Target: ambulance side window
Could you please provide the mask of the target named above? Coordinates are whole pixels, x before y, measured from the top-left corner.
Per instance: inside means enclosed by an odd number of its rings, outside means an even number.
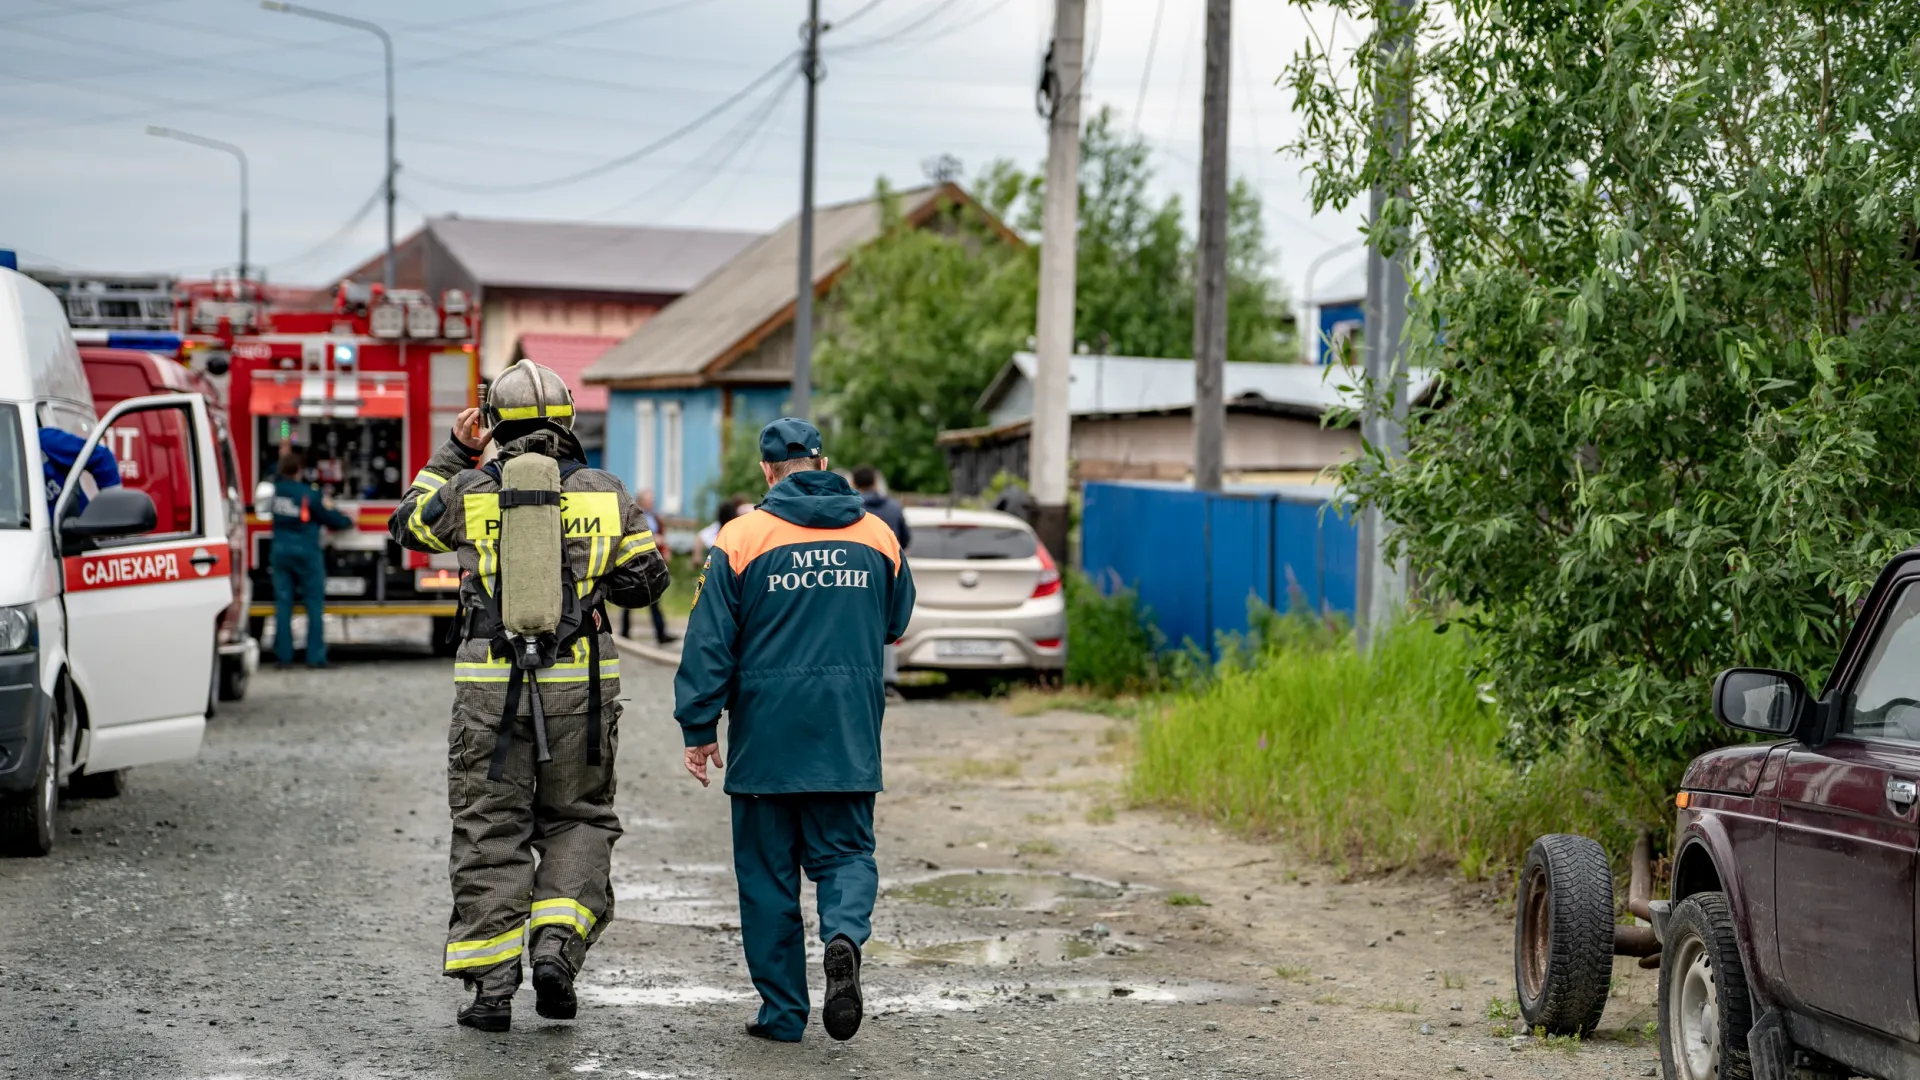
[[[179,407],[146,410],[121,418],[102,440],[116,458],[124,486],[144,492],[155,502],[156,530],[137,538],[134,542],[150,542],[157,538],[199,536],[203,531],[196,464],[197,446],[190,412]]]

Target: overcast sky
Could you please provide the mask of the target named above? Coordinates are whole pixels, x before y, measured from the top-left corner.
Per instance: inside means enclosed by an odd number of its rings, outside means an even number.
[[[378,209],[355,220],[381,182],[383,107],[380,44],[371,34],[261,9],[256,0],[0,0],[0,246],[18,249],[24,264],[201,275],[237,262],[237,169],[229,156],[145,134],[155,124],[241,144],[252,159],[252,258],[280,282],[325,282],[378,251],[384,230]],[[657,151],[579,182],[504,193],[461,192],[454,185],[541,185],[636,151],[709,112],[780,64],[796,47],[804,0],[312,0],[313,6],[383,23],[395,40],[402,236],[428,214],[591,220],[768,230],[797,211],[803,83],[786,72],[758,83],[725,112]],[[1050,0],[820,0],[831,30],[820,98],[818,196],[823,203],[865,196],[881,174],[902,186],[922,181],[924,162],[944,153],[961,159],[968,178],[999,156],[1033,167],[1045,157],[1045,126],[1034,110],[1034,87],[1053,15]],[[1152,145],[1159,183],[1193,208],[1200,120],[1204,0],[1090,0],[1087,108],[1110,105]],[[1261,187],[1278,271],[1297,298],[1310,262],[1354,240],[1359,213],[1312,215],[1299,160],[1274,152],[1295,130],[1285,89],[1274,82],[1309,32],[1309,15],[1282,0],[1243,1],[1235,12],[1231,167]],[[1325,261],[1313,290],[1324,297],[1361,288],[1363,255],[1355,249]],[[1337,44],[1350,46],[1357,35],[1317,13],[1312,21]]]

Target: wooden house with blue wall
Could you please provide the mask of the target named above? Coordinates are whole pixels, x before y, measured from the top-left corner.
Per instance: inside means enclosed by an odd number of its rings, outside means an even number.
[[[787,411],[792,376],[794,315],[797,304],[798,216],[735,256],[600,357],[582,375],[584,382],[609,388],[604,464],[635,491],[652,490],[661,516],[688,524],[703,521],[712,513],[726,438],[736,424],[742,429],[757,428]],[[833,317],[832,289],[858,250],[878,238],[885,228],[884,206],[878,196],[815,209],[814,222],[815,341],[829,333]],[[1021,242],[955,183],[941,183],[893,193],[903,220],[917,228],[938,221],[941,209],[962,204],[979,210],[1011,243]]]

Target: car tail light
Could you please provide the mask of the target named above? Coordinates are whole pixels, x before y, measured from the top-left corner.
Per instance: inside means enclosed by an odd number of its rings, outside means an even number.
[[[1056,649],[1060,647],[1063,639],[1057,638],[1051,639],[1034,639],[1033,643],[1035,647],[1043,649]]]
[[[1038,582],[1031,595],[1032,598],[1040,598],[1060,593],[1062,586],[1061,574],[1044,543],[1036,542],[1036,554],[1041,564],[1041,570]]]

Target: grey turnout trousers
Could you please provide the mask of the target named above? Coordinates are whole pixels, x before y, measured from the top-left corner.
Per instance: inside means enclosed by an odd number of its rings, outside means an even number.
[[[462,640],[455,658],[455,700],[449,732],[448,790],[452,824],[449,866],[453,897],[442,973],[474,981],[489,995],[508,994],[520,984],[523,955],[559,956],[575,973],[612,914],[611,849],[622,832],[613,803],[619,703],[618,655],[608,626],[599,623],[519,687],[513,716],[506,720],[513,665],[493,655],[487,639]],[[668,587],[668,572],[642,514],[616,477],[600,470],[579,468],[564,474],[561,512],[567,575],[582,609],[595,613],[608,600],[626,607],[650,604]],[[501,484],[490,473],[475,468],[475,455],[450,439],[418,474],[389,523],[390,536],[413,550],[458,553],[463,607],[482,611],[498,587]],[[539,694],[552,760],[538,764],[531,704]],[[500,458],[538,451],[537,439],[503,446]],[[590,715],[590,687],[598,686],[599,717]]]
[[[489,779],[504,704],[498,692],[460,685],[449,730],[448,795],[453,827],[448,866],[454,898],[443,971],[449,976],[471,978],[506,991],[519,985],[522,948],[564,957],[570,971],[578,972],[588,949],[614,914],[610,875],[611,850],[622,831],[614,806],[619,704],[610,700],[602,709],[600,765],[588,763],[586,712],[545,715],[551,761],[538,765],[531,713],[524,705],[514,720],[500,780]]]

